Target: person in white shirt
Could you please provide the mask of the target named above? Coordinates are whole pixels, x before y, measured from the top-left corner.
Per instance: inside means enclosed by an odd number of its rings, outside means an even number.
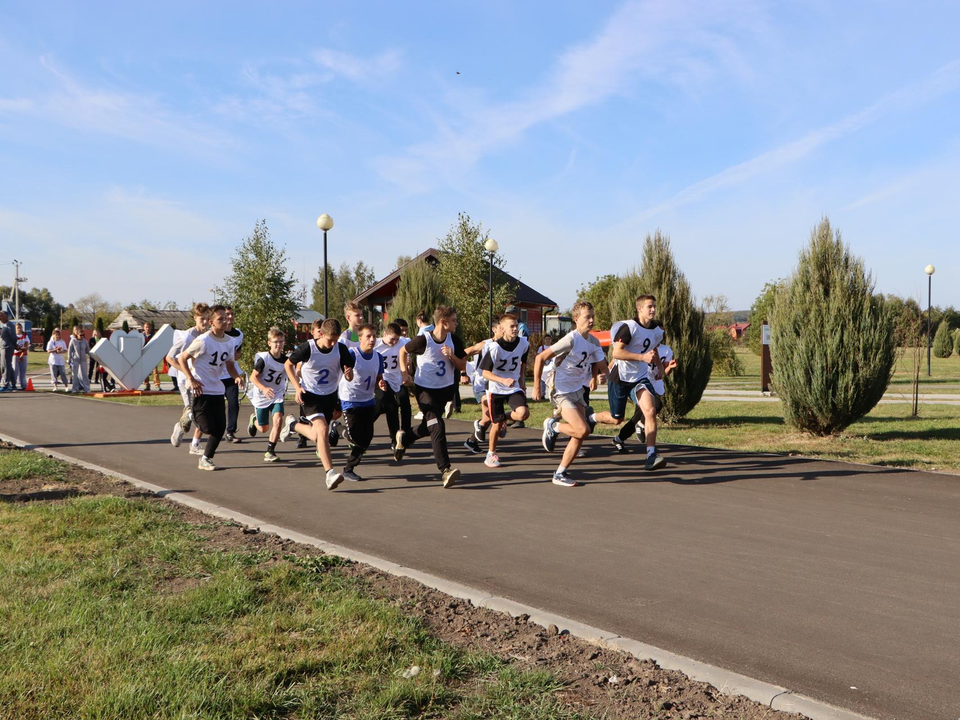
[[[577,327],[558,341],[547,347],[537,355],[534,364],[534,401],[542,398],[541,380],[545,365],[553,361],[554,367],[552,402],[560,411],[562,423],[552,417],[545,419],[542,440],[543,447],[549,452],[553,452],[558,434],[562,433],[570,438],[552,482],[562,487],[572,487],[578,484],[566,472],[577,456],[583,442],[592,430],[588,417],[588,400],[586,387],[595,371],[606,372],[605,355],[597,340],[590,334],[595,322],[594,308],[590,302],[579,301],[573,306],[572,315]]]
[[[46,350],[49,354],[48,361],[51,377],[54,387],[54,392],[59,391],[59,381],[63,382],[64,389],[66,389],[69,383],[65,368],[65,356],[67,352],[67,344],[61,337],[61,332],[59,328],[55,328],[52,333],[51,339],[46,346]]]
[[[243,379],[236,361],[236,341],[225,334],[228,327],[227,310],[223,305],[214,305],[210,313],[210,330],[197,337],[178,357],[178,361],[188,369],[192,396],[192,412],[194,421],[198,427],[208,438],[198,465],[199,469],[208,471],[217,470],[212,461],[218,446],[225,434],[227,422],[224,387],[221,377],[224,367],[237,386],[243,386]]]
[[[374,349],[384,358],[383,378],[387,385],[378,398],[376,419],[385,414],[390,438],[391,451],[395,449],[396,435],[399,430],[411,431],[412,412],[407,388],[402,385],[402,375],[399,365],[399,353],[401,348],[409,342],[409,338],[403,337],[402,329],[397,323],[389,323]]]
[[[284,351],[285,333],[277,327],[271,327],[268,333],[268,351],[256,353],[254,365],[250,375],[250,385],[248,396],[254,408],[248,423],[248,433],[252,438],[259,432],[269,432],[267,449],[264,455],[264,462],[275,462],[279,459],[275,452],[284,418],[284,400],[287,383],[285,365],[287,357]]]

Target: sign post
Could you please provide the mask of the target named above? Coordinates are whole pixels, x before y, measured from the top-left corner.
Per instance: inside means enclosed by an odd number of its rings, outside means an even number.
[[[771,362],[770,349],[770,342],[771,330],[769,325],[765,323],[762,326],[762,340],[761,363],[761,393],[770,393]]]

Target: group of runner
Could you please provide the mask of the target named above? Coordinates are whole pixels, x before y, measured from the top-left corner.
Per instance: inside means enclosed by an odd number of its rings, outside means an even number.
[[[287,355],[285,334],[275,326],[269,330],[266,350],[257,353],[248,380],[238,364],[244,334],[235,327],[232,308],[199,303],[193,307],[194,327],[178,333],[167,358],[172,373],[179,374],[184,410],[170,437],[175,448],[193,428],[189,452],[199,457],[199,469],[216,470],[213,459],[222,439],[238,443],[239,392],[247,382],[247,395],[253,407],[247,427],[250,436],[267,433],[266,463],[277,461],[276,444],[298,438],[300,446],[312,441],[325,472],[325,486],[332,491],[344,481],[361,481],[356,470],[373,439],[376,420],[385,415],[393,458],[398,463],[417,441],[428,436],[444,488],[456,484],[461,472],[450,461],[444,420],[459,391],[458,378],[462,372],[469,377],[482,412],[464,446],[475,454],[487,448],[484,464],[494,469],[502,464],[496,449],[508,423],[522,424],[529,416],[525,378],[531,346],[515,313],[508,312],[499,317],[487,339],[466,348],[459,338],[456,309],[441,305],[433,312],[432,323],[421,313],[416,335],[409,338],[407,323],[399,319],[386,325],[380,338],[374,325],[364,323],[362,307],[353,301],[343,308],[348,327],[345,331],[337,319],[316,320],[311,329],[312,337]],[[548,398],[555,413],[543,422],[542,446],[552,453],[561,434],[569,438],[552,481],[562,487],[578,485],[568,471],[597,424],[621,427],[613,441],[616,451],[626,452],[625,441],[635,432],[646,448],[645,470],[655,471],[666,463],[656,452],[657,414],[663,404],[664,380],[677,365],[656,315],[656,298],[643,294],[636,299],[636,316],[611,327],[612,359],[609,368],[603,348],[591,332],[596,321],[592,304],[579,300],[571,310],[576,327],[558,341],[540,348],[533,361],[533,400]],[[588,402],[601,374],[607,374],[609,411],[595,412]],[[350,449],[342,470],[334,467],[332,449],[343,437]],[[289,389],[294,393],[299,412],[286,415],[284,401]],[[421,412],[412,416],[411,393]],[[632,417],[624,423],[628,404],[633,408]]]

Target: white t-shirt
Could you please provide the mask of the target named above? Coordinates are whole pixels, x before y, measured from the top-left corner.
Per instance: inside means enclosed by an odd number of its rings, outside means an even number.
[[[575,330],[569,333],[552,346],[555,355],[554,386],[556,392],[564,394],[574,392],[588,385],[592,376],[592,365],[605,359],[603,350],[592,336],[586,338]]]
[[[233,342],[234,345],[233,350],[233,355],[231,355],[231,359],[235,358],[241,347],[243,342],[243,332],[236,328],[234,328],[229,332],[234,332],[238,335],[232,335],[226,332],[225,337]],[[220,380],[232,380],[232,379],[225,367],[224,367]],[[238,370],[239,368],[239,362],[238,364]]]
[[[195,339],[185,351],[192,360],[192,369],[194,378],[200,382],[203,395],[222,395],[226,392],[221,377],[225,371],[230,378],[229,373],[226,369],[228,363],[233,361],[236,346],[234,337],[226,336],[219,338],[215,337],[209,330]]]
[[[615,342],[620,331],[625,325],[630,331],[630,340],[625,345],[625,349],[632,353],[642,354],[658,346],[664,338],[663,328],[657,325],[651,328],[646,328],[634,320],[628,320],[615,323],[611,328],[610,333],[611,340]],[[647,363],[634,360],[617,360],[617,367],[620,381],[627,383],[637,383],[647,375]]]
[[[665,380],[658,367],[651,365],[648,370],[648,376],[655,392],[660,396],[665,395]],[[658,346],[658,353],[664,365],[668,363],[674,358],[674,354],[671,348],[665,345]]]
[[[394,392],[398,392],[402,386],[402,374],[399,365],[399,350],[411,340],[408,338],[400,337],[395,345],[391,346],[385,344],[382,340],[378,340],[375,350],[383,357],[384,361],[383,378]]]
[[[57,340],[51,339],[46,346],[46,350],[50,353],[48,359],[48,365],[55,366],[65,366],[65,357],[64,357],[67,346],[63,340]],[[53,352],[57,349],[64,351],[63,353],[59,353]]]

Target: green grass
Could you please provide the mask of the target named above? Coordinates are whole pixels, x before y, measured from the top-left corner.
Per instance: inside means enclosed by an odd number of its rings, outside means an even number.
[[[366,595],[362,583],[342,572],[336,559],[275,558],[270,552],[221,551],[210,548],[198,528],[180,521],[171,508],[139,499],[104,496],[77,498],[57,503],[0,504],[0,659],[0,718],[313,718],[502,717],[539,719],[584,717],[565,709],[553,696],[562,683],[549,673],[521,671],[491,656],[460,650],[438,640],[399,608]],[[405,679],[402,672],[416,664],[422,671]]]
[[[64,467],[62,463],[34,452],[21,450],[1,450],[0,455],[0,480],[20,480],[30,478],[41,478],[53,480],[62,480],[64,476]]]

